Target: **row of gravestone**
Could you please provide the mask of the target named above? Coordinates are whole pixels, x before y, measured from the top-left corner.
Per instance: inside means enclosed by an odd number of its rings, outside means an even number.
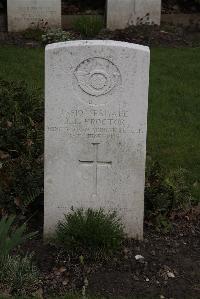
[[[11,32],[22,31],[30,27],[44,26],[61,28],[61,0],[7,0],[8,31]],[[112,30],[117,29],[122,29],[126,27],[131,25],[144,24],[160,24],[161,10],[161,0],[107,0],[106,10],[107,22],[107,27]]]

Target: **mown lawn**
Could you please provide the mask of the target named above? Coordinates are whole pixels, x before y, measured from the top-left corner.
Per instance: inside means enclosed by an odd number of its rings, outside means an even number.
[[[149,105],[148,128],[148,154],[154,159],[160,162],[167,170],[174,169],[181,167],[185,169],[189,172],[189,178],[190,182],[193,186],[193,192],[196,197],[200,197],[200,82],[200,49],[189,48],[183,49],[156,48],[151,50],[151,63],[150,82]],[[44,79],[44,49],[28,49],[12,47],[0,47],[0,77],[5,79],[20,80],[25,80],[31,88],[38,87],[43,93]]]
[[[29,84],[31,88],[38,88],[43,90],[44,84],[44,49],[28,49],[16,47],[0,47],[0,78],[8,80],[21,80],[25,81]]]

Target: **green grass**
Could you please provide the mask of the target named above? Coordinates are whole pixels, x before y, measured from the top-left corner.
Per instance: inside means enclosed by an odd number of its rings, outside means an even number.
[[[196,196],[200,195],[200,116],[200,86],[199,82],[200,74],[200,49],[189,48],[181,49],[156,48],[151,50],[150,94],[149,99],[148,138],[148,144],[147,148],[148,152],[152,158],[161,162],[167,170],[174,169],[181,167],[189,171],[190,182],[195,185],[193,192]],[[44,49],[28,49],[12,47],[0,47],[0,77],[5,79],[24,80],[32,87],[44,88]]]
[[[102,209],[96,210],[89,209],[85,210],[81,209],[77,209],[65,215],[64,220],[58,224],[55,237],[57,241],[60,245],[66,249],[70,249],[74,252],[78,252],[84,255],[83,252],[89,252],[89,255],[95,257],[96,254],[100,254],[109,255],[115,252],[120,247],[123,240],[125,236],[123,231],[123,227],[121,221],[118,217],[115,212],[109,213],[105,213]]]
[[[193,190],[197,197],[200,195],[200,162],[199,164],[200,156],[200,88],[199,84],[200,72],[200,49],[186,48],[188,49],[153,49],[151,55],[150,90],[148,129],[148,153],[155,159],[161,162],[168,169],[174,169],[180,167],[187,169],[189,172],[190,180],[193,185],[198,180],[197,186]]]
[[[104,25],[103,18],[102,20],[101,16],[93,16],[87,15],[89,16],[81,16],[75,20],[74,24],[73,26],[76,31],[81,33],[81,36],[84,37],[88,38],[97,36],[101,30],[102,28],[103,30]]]
[[[24,80],[29,84],[30,88],[38,88],[43,90],[44,82],[44,49],[28,49],[16,47],[0,47],[0,78],[7,80]]]

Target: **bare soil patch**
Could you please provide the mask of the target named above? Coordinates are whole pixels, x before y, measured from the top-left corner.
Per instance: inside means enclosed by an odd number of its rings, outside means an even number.
[[[145,223],[144,240],[142,241],[128,240],[124,242],[122,249],[112,257],[106,258],[92,258],[85,252],[82,260],[79,255],[71,252],[64,251],[60,248],[49,244],[44,245],[42,239],[33,240],[26,244],[25,250],[35,251],[35,258],[41,272],[41,286],[44,296],[51,295],[60,295],[70,291],[81,291],[85,284],[88,293],[103,295],[107,297],[116,298],[119,296],[141,296],[153,298],[159,298],[162,294],[165,298],[188,299],[200,299],[200,206],[187,212],[183,212],[175,213],[172,217],[172,229],[166,235],[159,231],[149,223]],[[143,258],[137,259],[140,254]]]

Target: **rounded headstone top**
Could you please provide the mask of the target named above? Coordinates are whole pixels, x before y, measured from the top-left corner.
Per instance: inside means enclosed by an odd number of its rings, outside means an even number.
[[[149,52],[150,51],[149,47],[137,44],[125,42],[116,41],[112,40],[77,40],[75,41],[71,41],[55,43],[47,45],[45,49],[47,50],[51,50],[61,48],[71,47],[90,46],[94,46],[121,47],[133,49],[142,51]]]

